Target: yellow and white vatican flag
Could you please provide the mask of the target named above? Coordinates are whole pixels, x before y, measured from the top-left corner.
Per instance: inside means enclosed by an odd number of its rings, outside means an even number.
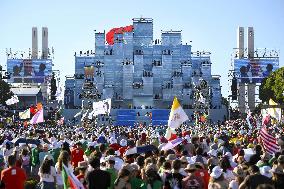
[[[271,117],[273,117],[279,121],[281,120],[281,108],[268,108],[268,115],[269,113]],[[269,101],[269,105],[279,105],[271,99]]]
[[[28,108],[28,109],[22,112],[19,112],[19,115],[20,119],[30,119],[30,108]]]
[[[177,98],[175,97],[173,101],[172,107],[171,110],[169,117],[168,124],[169,129],[174,129],[178,128],[181,124],[189,119],[188,117],[179,103]]]

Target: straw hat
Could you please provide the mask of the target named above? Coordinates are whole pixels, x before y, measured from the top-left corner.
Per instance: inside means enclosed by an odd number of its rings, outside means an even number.
[[[235,167],[233,171],[233,174],[237,177],[243,177],[243,179],[246,175],[243,169],[239,166],[237,167]]]
[[[188,163],[188,161],[186,157],[187,156],[182,156],[180,159],[181,162],[185,162]]]
[[[195,165],[196,164],[188,164],[186,168],[183,170],[188,171],[192,171],[197,169]]]
[[[223,168],[222,170],[220,166],[215,166],[212,170],[212,174],[211,172],[210,176],[216,179],[220,177],[222,175],[223,171]]]

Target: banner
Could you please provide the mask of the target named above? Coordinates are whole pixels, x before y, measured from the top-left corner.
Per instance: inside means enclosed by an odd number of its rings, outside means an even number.
[[[110,98],[102,101],[96,102],[93,103],[93,111],[89,114],[92,114],[89,116],[96,116],[100,114],[106,114],[110,113],[111,107],[111,100]]]
[[[8,59],[7,62],[7,72],[11,74],[11,76],[8,80],[9,83],[42,83],[52,75],[52,60],[50,59]]]
[[[35,124],[44,122],[43,111],[43,109],[42,109],[38,111],[37,112],[32,118],[30,121],[30,124]]]
[[[18,96],[17,95],[13,95],[11,98],[6,101],[5,101],[8,106],[15,104],[19,102]]]
[[[261,83],[264,78],[268,77],[271,73],[279,68],[279,60],[277,59],[235,59],[234,62],[234,71],[238,80],[238,83]]]

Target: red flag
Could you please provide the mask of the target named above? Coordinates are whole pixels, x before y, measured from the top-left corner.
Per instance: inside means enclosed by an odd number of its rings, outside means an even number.
[[[32,115],[36,114],[37,110],[35,106],[31,106],[30,108],[30,112]]]
[[[280,148],[278,144],[277,143],[276,138],[274,137],[269,133],[268,132],[266,128],[266,126],[263,126],[261,130],[260,131],[260,137],[262,141],[264,148],[268,153],[272,154],[278,151],[279,151]]]
[[[170,141],[174,140],[178,138],[176,134],[171,133],[171,135],[169,139],[167,140]]]

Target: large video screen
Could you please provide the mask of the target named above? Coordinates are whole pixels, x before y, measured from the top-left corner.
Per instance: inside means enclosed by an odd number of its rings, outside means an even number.
[[[234,71],[236,75],[236,77],[239,83],[261,83],[264,78],[268,77],[271,73],[279,68],[279,59],[235,59],[234,62]]]
[[[10,83],[42,83],[52,75],[52,60],[50,59],[8,59],[7,62],[7,71],[10,75],[10,79],[8,79],[9,84]]]

